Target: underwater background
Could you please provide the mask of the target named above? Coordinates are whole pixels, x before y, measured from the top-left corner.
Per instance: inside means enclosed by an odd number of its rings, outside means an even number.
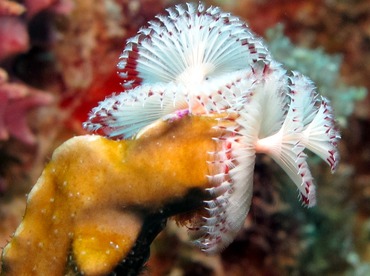
[[[203,1],[208,5],[215,5],[244,19],[253,31],[264,38],[274,58],[284,64],[286,68],[299,71],[308,76],[316,83],[319,92],[331,100],[342,135],[340,144],[341,162],[338,170],[334,175],[318,160],[310,158],[312,173],[316,180],[318,200],[317,207],[306,209],[297,199],[297,193],[287,176],[268,157],[259,157],[256,166],[253,203],[243,230],[229,247],[219,255],[207,256],[189,244],[186,229],[175,227],[171,220],[153,244],[150,258],[143,275],[370,275],[370,97],[368,92],[370,88],[370,3],[366,0],[295,0],[238,0],[220,1]],[[126,0],[34,0],[16,1],[2,0],[0,4],[0,248],[4,247],[21,220],[26,206],[26,197],[56,147],[73,136],[86,134],[81,125],[91,108],[110,94],[123,91],[116,73],[116,64],[125,44],[125,39],[134,35],[141,26],[168,7],[186,1]]]

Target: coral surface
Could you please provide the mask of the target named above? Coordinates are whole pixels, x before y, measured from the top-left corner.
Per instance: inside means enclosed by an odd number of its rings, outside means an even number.
[[[27,275],[31,273],[61,275],[66,271],[67,260],[71,259],[72,267],[77,265],[78,270],[85,275],[105,275],[112,271],[129,253],[136,241],[146,219],[152,214],[163,213],[167,205],[184,202],[198,190],[199,199],[190,200],[190,204],[186,204],[184,211],[190,211],[208,197],[204,190],[214,185],[205,177],[208,173],[207,161],[209,157],[208,152],[218,150],[220,144],[211,138],[220,135],[222,131],[215,130],[211,127],[219,124],[215,118],[189,117],[183,120],[172,123],[162,122],[141,134],[139,139],[127,141],[114,141],[98,136],[81,136],[70,139],[55,150],[52,158],[28,197],[26,213],[22,222],[11,241],[4,249],[2,263],[3,275]],[[37,249],[33,258],[28,257]]]

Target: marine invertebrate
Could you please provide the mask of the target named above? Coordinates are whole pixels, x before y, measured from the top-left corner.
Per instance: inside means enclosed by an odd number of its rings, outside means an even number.
[[[224,12],[218,7],[205,8],[201,2],[197,5],[192,4],[180,5],[167,9],[167,14],[155,16],[157,20],[150,21],[148,27],[141,28],[136,36],[128,40],[118,64],[119,74],[123,79],[123,85],[127,88],[134,87],[140,84],[163,82],[174,82],[194,86],[206,81],[211,81],[220,77],[224,74],[243,69],[249,64],[261,60],[269,59],[269,55],[261,39],[254,35],[244,22],[238,18]]]
[[[227,110],[239,114],[235,119],[235,124],[228,127],[224,136],[218,139],[224,140],[227,146],[220,152],[214,153],[221,157],[219,161],[224,167],[224,174],[211,176],[219,179],[220,185],[209,190],[216,196],[213,200],[206,202],[209,217],[200,223],[195,222],[197,244],[206,252],[218,252],[230,243],[241,228],[251,203],[255,154],[262,153],[269,155],[281,166],[298,188],[303,203],[309,207],[315,205],[316,201],[314,181],[306,162],[305,148],[312,151],[328,163],[333,172],[337,168],[339,157],[337,149],[337,142],[340,137],[334,125],[332,112],[327,100],[316,93],[313,84],[302,75],[295,73],[288,78],[280,67],[272,63],[253,72],[257,75],[261,74],[263,78],[249,87],[249,81],[240,81],[233,89],[235,94],[240,93],[240,97],[236,101],[235,105]]]
[[[238,18],[222,11],[216,7],[206,8],[202,5],[187,4],[176,6],[167,10],[168,14],[157,16],[157,20],[150,21],[148,27],[140,29],[138,35],[129,39],[118,64],[119,75],[123,78],[123,87],[131,88],[141,85],[136,89],[108,98],[92,111],[89,120],[83,125],[89,130],[100,130],[109,137],[120,138],[130,138],[143,127],[160,118],[176,111],[185,109],[193,114],[213,112],[214,108],[218,111],[223,108],[221,101],[224,96],[220,90],[243,77],[247,78],[251,71],[250,65],[261,60],[270,60],[270,56],[261,39],[254,35],[244,22]],[[222,101],[229,105],[226,99]]]
[[[196,229],[193,236],[204,251],[211,252],[218,252],[230,243],[241,228],[251,203],[254,161],[256,153],[268,154],[282,167],[296,185],[303,203],[309,207],[315,204],[315,189],[312,177],[306,161],[305,149],[312,151],[329,164],[333,172],[337,168],[339,157],[336,146],[339,136],[328,100],[318,95],[312,82],[301,74],[294,72],[288,72],[277,62],[273,61],[261,40],[252,33],[245,23],[234,17],[215,8],[205,9],[202,4],[197,5],[187,4],[168,9],[168,16],[157,16],[157,21],[150,22],[148,28],[142,28],[137,36],[129,40],[117,66],[126,88],[136,87],[123,93],[109,97],[91,112],[89,119],[84,125],[88,130],[99,130],[108,137],[121,139],[133,137],[139,131],[159,119],[172,120],[189,114],[235,113],[239,116],[226,119],[235,123],[226,129],[226,134],[222,137],[214,137],[225,141],[225,149],[216,153],[218,165],[224,168],[224,173],[208,176],[219,181],[219,186],[209,189],[216,199],[205,202],[207,215],[200,220],[192,222],[191,229]]]
[[[294,45],[288,38],[284,36],[284,27],[281,23],[266,31],[266,37],[269,49],[277,61],[284,62],[285,68],[292,70],[296,70],[309,77],[316,85],[321,94],[330,100],[335,113],[336,119],[341,126],[346,126],[348,117],[353,113],[355,107],[355,103],[363,100],[366,96],[367,92],[365,87],[348,86],[340,79],[340,70],[342,66],[343,57],[339,54],[333,55],[327,54],[321,48],[315,49],[310,49]]]

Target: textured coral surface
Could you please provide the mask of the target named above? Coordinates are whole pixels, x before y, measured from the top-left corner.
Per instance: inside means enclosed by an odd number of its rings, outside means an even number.
[[[217,124],[215,118],[189,117],[172,123],[162,122],[145,132],[137,140],[115,141],[99,136],[88,135],[71,138],[55,150],[51,160],[44,170],[28,197],[26,214],[14,237],[4,250],[3,269],[6,275],[27,275],[33,271],[39,274],[50,275],[62,275],[67,266],[66,261],[71,258],[80,272],[89,275],[106,275],[126,257],[134,244],[148,215],[161,212],[167,204],[178,200],[183,201],[192,190],[208,188],[210,184],[206,176],[209,172],[207,166],[208,152],[217,151],[218,144],[211,139],[220,132],[211,128]],[[36,248],[37,254],[29,258]]]

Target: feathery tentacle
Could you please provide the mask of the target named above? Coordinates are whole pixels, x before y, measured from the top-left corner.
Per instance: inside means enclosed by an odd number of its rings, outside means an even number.
[[[144,83],[167,82],[175,81],[186,84],[191,83],[199,83],[203,81],[210,81],[226,73],[232,72],[246,68],[250,64],[259,60],[271,61],[270,56],[261,39],[254,35],[245,23],[240,19],[222,11],[217,7],[211,7],[207,9],[201,4],[194,4],[178,5],[172,8],[167,9],[167,14],[156,16],[156,20],[150,21],[149,26],[141,29],[135,37],[127,41],[127,45],[120,57],[118,65],[119,73],[123,80],[123,84],[127,89]]]
[[[89,131],[95,131],[100,130],[108,137],[119,139],[127,139],[133,137],[140,130],[166,115],[181,109],[187,108],[186,98],[179,91],[177,86],[169,84],[157,84],[153,85],[144,85],[121,94],[112,96],[99,103],[99,105],[93,109],[89,115],[89,120],[82,125]]]

